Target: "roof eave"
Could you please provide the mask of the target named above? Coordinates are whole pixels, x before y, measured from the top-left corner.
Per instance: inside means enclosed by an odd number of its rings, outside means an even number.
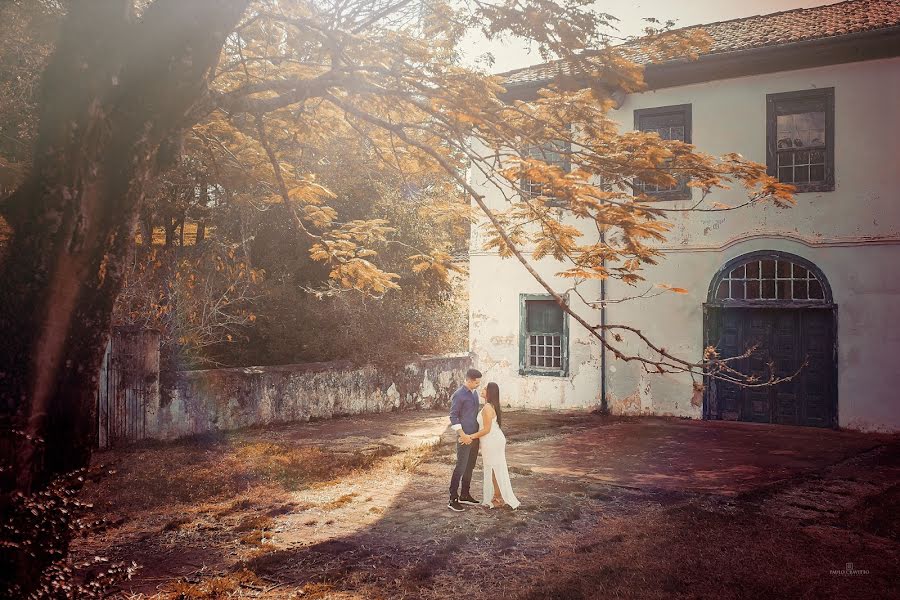
[[[900,26],[896,26],[844,35],[742,50],[704,55],[695,60],[680,60],[646,65],[644,75],[647,86],[646,91],[732,78],[900,56]],[[555,80],[545,80],[537,82],[510,86],[502,97],[507,100],[531,100],[537,97],[537,92]],[[568,77],[564,87],[573,89],[590,87],[587,78]]]

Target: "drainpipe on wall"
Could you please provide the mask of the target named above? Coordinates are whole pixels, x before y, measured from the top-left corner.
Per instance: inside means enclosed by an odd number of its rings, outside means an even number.
[[[607,399],[607,383],[606,340],[606,278],[600,280],[600,294],[601,306],[600,315],[601,356],[601,395],[600,412],[603,414],[608,414],[609,410]],[[600,234],[600,240],[601,244],[605,244],[605,234],[601,229]],[[601,264],[605,268],[605,259],[602,259]]]

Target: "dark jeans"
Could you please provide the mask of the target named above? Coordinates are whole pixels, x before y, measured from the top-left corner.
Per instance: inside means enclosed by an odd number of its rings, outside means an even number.
[[[473,472],[477,459],[479,448],[479,440],[474,440],[471,444],[467,445],[457,442],[457,459],[455,468],[452,475],[450,487],[450,501],[462,497],[470,496],[470,486]],[[461,494],[458,493],[461,480]]]

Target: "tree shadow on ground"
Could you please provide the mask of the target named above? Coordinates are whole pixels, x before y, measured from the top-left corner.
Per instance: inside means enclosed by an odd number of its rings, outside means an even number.
[[[900,442],[830,431],[762,434],[766,429],[695,423],[673,433],[673,424],[604,418],[585,414],[539,419],[509,413],[510,453],[518,457],[541,456],[533,465],[514,464],[513,484],[524,504],[518,511],[472,508],[459,515],[446,509],[446,486],[454,459],[451,439],[376,458],[369,466],[293,489],[258,486],[192,515],[192,521],[155,536],[156,544],[146,547],[145,563],[151,571],[175,546],[203,565],[185,581],[203,581],[209,573],[254,575],[253,583],[238,583],[243,594],[269,598],[330,598],[433,598],[470,593],[476,595],[498,594],[508,598],[748,598],[801,596],[859,598],[894,592],[897,516],[891,508],[900,466]],[[699,476],[691,489],[683,475],[640,480],[647,467],[664,475],[679,472],[680,444],[698,440],[693,451],[708,454],[708,448],[738,448],[754,437],[762,443],[756,465],[790,464],[794,475],[772,481],[756,474],[759,485],[747,487],[742,478],[736,493],[723,493],[721,482]],[[867,572],[864,585],[852,576],[830,575],[850,561]],[[732,478],[744,459],[722,464],[721,480]],[[163,589],[173,591],[171,581],[178,573],[156,571]],[[151,594],[161,585],[146,579],[133,590]],[[612,463],[622,478],[618,483],[604,480]],[[619,465],[609,458],[604,443],[620,451]],[[690,467],[701,473],[708,471],[707,456]],[[584,440],[593,433],[601,441],[593,451]],[[480,469],[476,469],[474,491],[480,493]],[[795,504],[808,506],[800,517]],[[203,598],[198,594],[165,597]],[[259,534],[246,544],[241,537]],[[845,443],[844,450],[827,447]],[[404,435],[401,426],[391,435]]]

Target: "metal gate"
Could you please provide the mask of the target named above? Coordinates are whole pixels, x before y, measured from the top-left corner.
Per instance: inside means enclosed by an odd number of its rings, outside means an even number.
[[[148,409],[159,395],[159,335],[158,331],[129,327],[114,327],[101,367],[96,410],[98,429],[97,445],[100,449],[142,439],[146,436],[146,422]]]

